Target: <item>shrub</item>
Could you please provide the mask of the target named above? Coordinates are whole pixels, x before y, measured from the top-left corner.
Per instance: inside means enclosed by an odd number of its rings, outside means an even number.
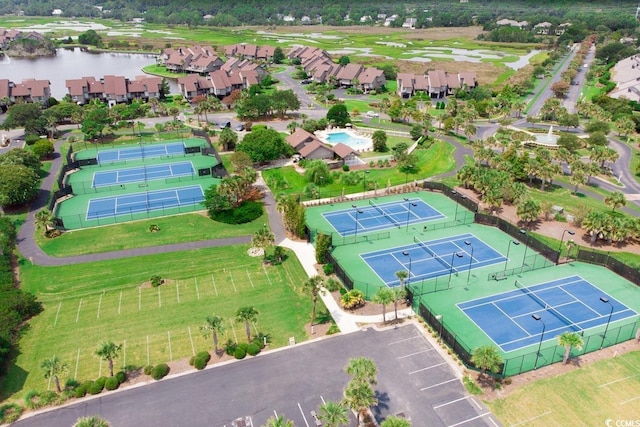
[[[113,376],[108,378],[107,379],[105,383],[105,389],[109,391],[117,389],[119,387],[120,383],[117,377]]]
[[[127,375],[125,371],[120,371],[116,373],[115,376],[118,380],[119,384],[121,384],[125,382],[127,378]]]
[[[24,409],[24,408],[19,405],[15,403],[8,403],[0,406],[0,423],[5,424],[9,424],[14,422],[18,420]]]
[[[87,388],[87,393],[94,395],[100,394],[104,388],[104,383],[100,383],[96,381],[90,384]],[[106,382],[106,377],[105,380]]]
[[[323,265],[323,270],[324,274],[328,276],[334,273],[334,268],[333,264],[329,263]]]
[[[207,351],[202,351],[196,354],[197,359],[198,358],[201,358],[206,360],[208,362],[211,358],[211,356],[209,352]]]
[[[349,291],[345,294],[341,296],[341,300],[342,306],[346,309],[354,309],[359,307],[364,306],[365,302],[364,295],[360,290],[354,289]]]
[[[153,371],[153,366],[151,365],[147,365],[146,367],[145,365],[143,372],[147,375],[151,375],[152,369]]]
[[[164,283],[164,281],[160,275],[152,275],[150,278],[151,285],[154,287],[157,287]]]
[[[85,396],[87,392],[87,387],[83,384],[82,384],[76,388],[73,392],[73,396],[76,398],[80,398],[85,397]]]
[[[200,352],[195,356],[194,357],[194,361],[193,365],[196,369],[200,370],[204,369],[207,365],[208,361],[212,358],[208,352],[204,351],[205,352]]]
[[[230,338],[225,345],[225,353],[230,356],[233,356],[237,347],[237,346]]]
[[[375,163],[373,160],[369,162],[369,166],[370,168],[374,168],[375,167]]]
[[[252,343],[253,344],[257,345],[260,349],[260,350],[264,349],[265,346],[264,341],[256,338]]]
[[[259,346],[254,342],[252,342],[252,343],[248,345],[246,353],[247,352],[249,355],[254,356],[255,356],[260,353],[261,350]]]
[[[63,390],[70,390],[72,391],[76,389],[80,384],[80,382],[72,378],[68,378],[70,379],[67,379],[63,388],[65,389]]]
[[[325,287],[329,292],[333,292],[337,291],[341,289],[341,284],[336,280],[332,278],[328,278],[325,283]]]
[[[168,374],[170,369],[168,365],[164,363],[162,363],[157,365],[153,368],[151,373],[151,377],[156,380],[159,380],[163,378]]]
[[[328,335],[337,334],[335,333],[340,333],[340,329],[335,323],[331,325],[329,329],[328,329],[326,334]]]
[[[245,342],[242,342],[238,344],[237,348],[239,348],[245,351],[246,352],[249,344]]]
[[[343,171],[345,171],[345,172],[349,171],[350,168],[348,164],[344,164],[342,167]]]
[[[340,287],[339,290],[340,295],[342,296],[346,294],[347,294],[348,290],[344,287]]]
[[[194,364],[196,356],[191,356],[189,360],[189,364],[190,366],[194,366]]]
[[[25,143],[30,146],[40,140],[40,139],[39,135],[31,134],[29,134],[25,136]]]
[[[52,142],[46,139],[41,139],[34,143],[32,149],[33,153],[40,159],[48,158],[54,151],[54,147]]]
[[[95,380],[95,382],[99,384],[100,384],[103,388],[106,382],[107,378],[106,376],[102,376]]]
[[[244,359],[246,355],[246,351],[239,347],[235,349],[234,356],[237,359]]]
[[[212,219],[216,221],[228,224],[242,224],[250,222],[260,217],[263,213],[263,208],[261,203],[256,201],[246,201],[236,208],[218,211],[209,211],[209,214]]]
[[[141,369],[141,367],[136,365],[130,364],[123,367],[124,372],[134,372],[140,369]]]

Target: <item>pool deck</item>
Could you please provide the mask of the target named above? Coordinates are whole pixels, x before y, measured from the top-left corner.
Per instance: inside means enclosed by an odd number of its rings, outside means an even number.
[[[330,145],[337,145],[327,140],[328,136],[332,134],[339,133],[344,133],[348,135],[353,139],[361,141],[365,141],[365,143],[353,145],[348,142],[340,142],[343,144],[348,146],[357,152],[361,152],[370,151],[373,149],[373,143],[371,137],[360,133],[355,130],[347,128],[333,128],[335,129],[328,130],[316,131],[315,135],[323,142]]]

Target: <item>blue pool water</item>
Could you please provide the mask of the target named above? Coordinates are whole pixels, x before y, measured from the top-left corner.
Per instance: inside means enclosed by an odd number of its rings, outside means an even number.
[[[355,138],[345,132],[335,132],[327,134],[326,140],[329,144],[334,145],[342,143],[350,147],[355,150],[361,150],[369,148],[371,145],[371,141],[367,139],[363,139]]]

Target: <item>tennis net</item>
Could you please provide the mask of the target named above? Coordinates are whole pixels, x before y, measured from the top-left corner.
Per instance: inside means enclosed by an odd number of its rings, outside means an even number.
[[[416,243],[424,250],[440,263],[448,270],[450,270],[456,273],[456,275],[458,274],[458,270],[454,268],[451,264],[447,262],[438,255],[432,250],[430,249],[428,245],[420,240],[415,236],[413,237],[415,243]]]
[[[543,300],[527,287],[520,282],[516,278],[515,283],[515,287],[521,290],[525,294],[535,301],[545,310],[549,312],[565,323],[570,327],[575,328],[582,330],[580,326],[563,315],[552,306],[551,306]]]
[[[381,208],[376,204],[373,201],[369,200],[369,204],[374,208],[385,218],[396,226],[400,228],[402,226],[390,215],[389,215]]]

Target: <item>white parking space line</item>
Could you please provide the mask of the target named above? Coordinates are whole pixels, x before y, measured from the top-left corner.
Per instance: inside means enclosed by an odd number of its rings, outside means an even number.
[[[405,342],[411,340],[415,339],[416,338],[420,338],[421,336],[422,335],[418,335],[408,338],[392,342],[387,344],[389,346]]]
[[[491,414],[490,412],[486,412],[475,417],[471,418],[468,419],[455,424],[450,425],[447,427],[454,427],[462,425],[474,420],[478,419]]]
[[[471,399],[471,400],[476,406],[479,410],[480,410],[484,409],[482,407],[473,396]]]
[[[499,425],[492,419],[494,418],[489,417],[488,420],[494,425],[492,426],[499,427]]]
[[[298,403],[298,407],[303,418],[305,423],[306,427],[310,427],[308,422],[306,418],[299,402]]]
[[[442,385],[456,381],[458,381],[458,379],[457,378],[453,378],[453,379],[442,382],[428,387],[422,388],[421,387],[420,391],[423,391],[437,387]]]
[[[323,404],[327,404],[326,403],[322,395],[320,397],[323,403]]]
[[[459,398],[446,403],[434,406],[433,405],[433,409],[437,409],[463,400],[465,400],[473,396],[464,396],[466,397]]]
[[[416,355],[432,351],[435,349],[431,348],[433,349],[429,349],[420,351],[403,356],[398,357],[398,360],[402,359]]]
[[[409,375],[410,375],[428,370],[439,366],[446,365],[447,363],[448,362],[444,362],[424,368],[410,372],[409,371]]]

